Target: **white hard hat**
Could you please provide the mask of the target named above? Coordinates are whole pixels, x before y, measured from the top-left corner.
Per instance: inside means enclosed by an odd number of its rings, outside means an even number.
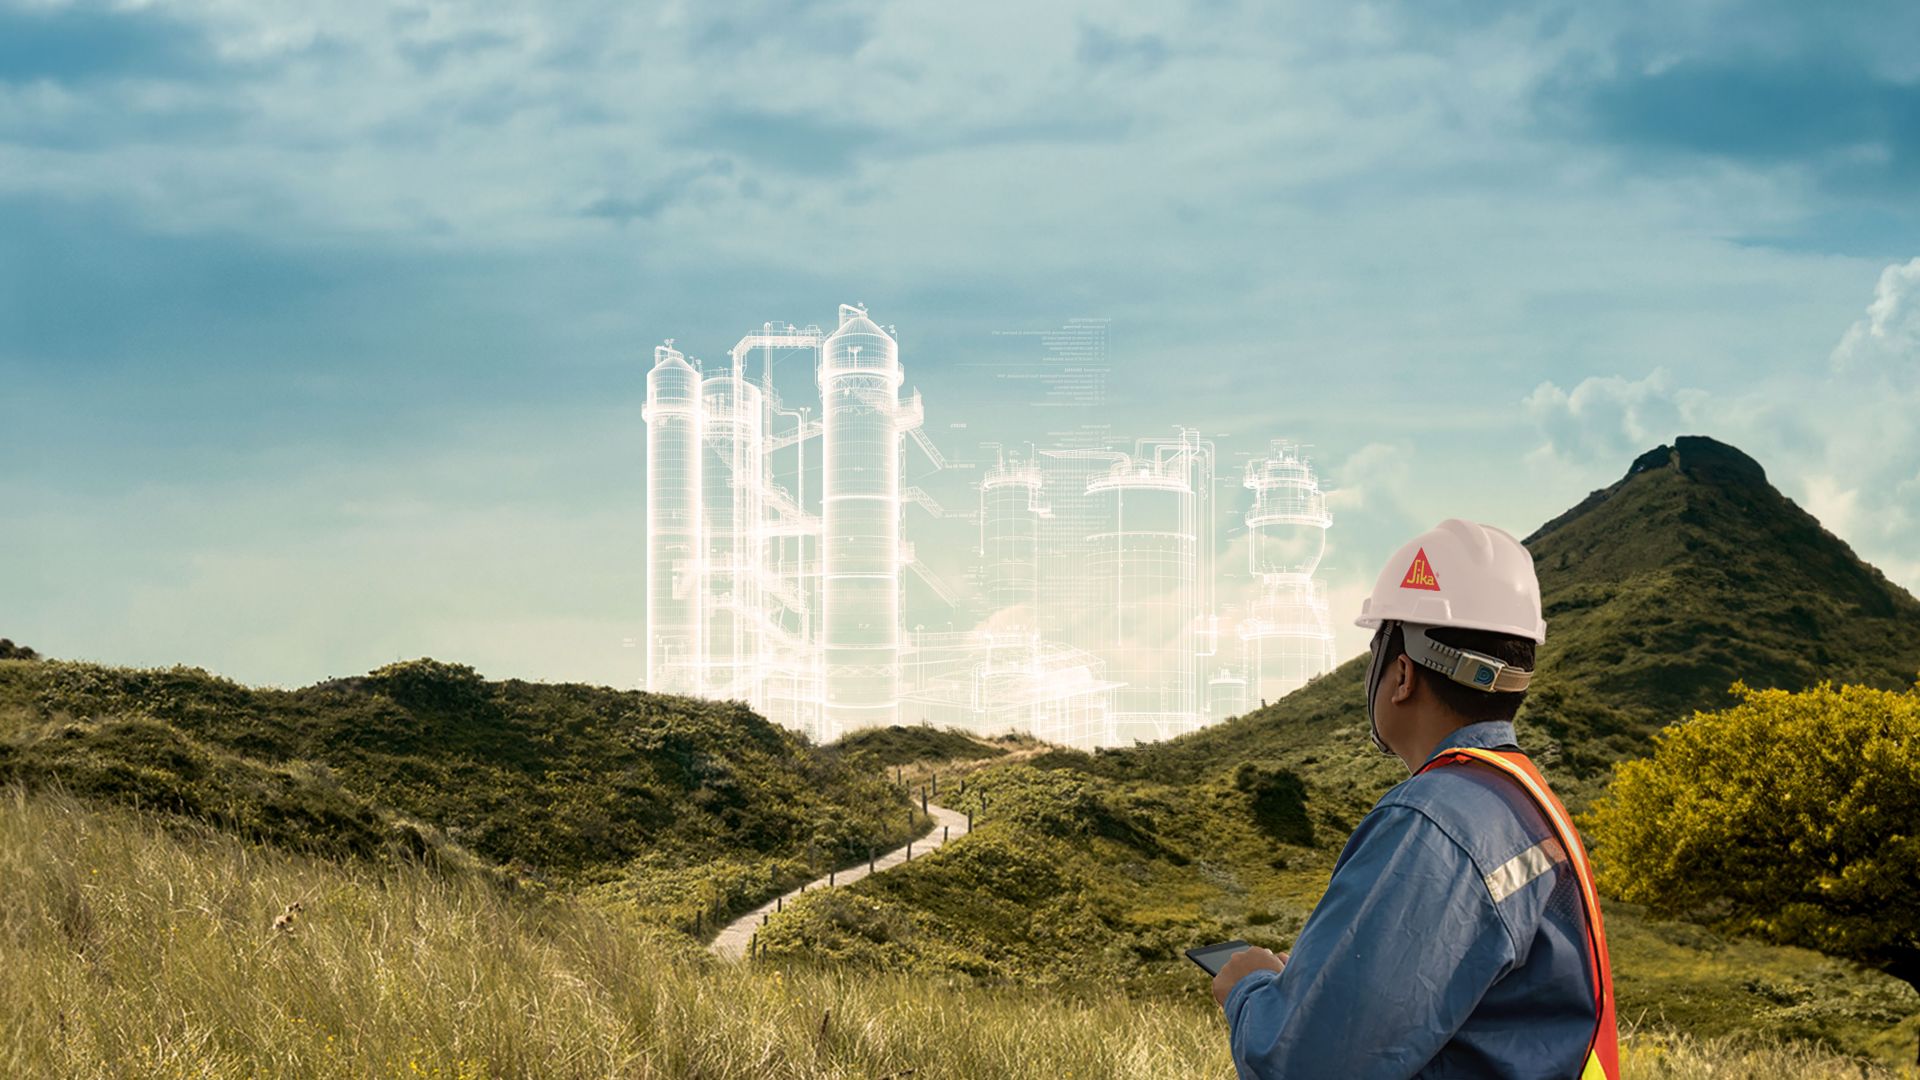
[[[1544,641],[1545,629],[1538,582],[1531,553],[1511,535],[1499,528],[1450,518],[1403,545],[1385,565],[1355,624],[1364,628],[1376,628],[1388,620],[1427,626],[1477,629]]]

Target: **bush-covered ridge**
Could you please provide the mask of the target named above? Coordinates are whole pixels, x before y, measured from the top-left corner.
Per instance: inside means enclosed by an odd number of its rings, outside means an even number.
[[[968,733],[953,729],[937,729],[927,725],[909,726],[893,725],[850,732],[829,746],[835,753],[851,758],[857,756],[870,765],[893,766],[916,762],[974,761],[1006,755],[1011,746],[1031,742],[1019,737],[1004,737],[998,740],[984,740]]]
[[[60,785],[96,801],[125,803],[208,820],[276,846],[342,855],[417,854],[452,843],[524,875],[580,884],[626,882],[628,898],[656,896],[674,882],[672,903],[642,905],[689,928],[804,879],[810,862],[844,864],[923,832],[927,821],[894,784],[769,723],[742,705],[585,686],[486,681],[469,667],[418,659],[296,690],[252,689],[196,668],[126,669],[57,661],[0,661],[0,780]],[[736,861],[737,872],[684,889],[689,869],[723,858]]]
[[[0,660],[33,660],[40,659],[40,655],[33,649],[22,645],[17,645],[10,639],[0,638]]]

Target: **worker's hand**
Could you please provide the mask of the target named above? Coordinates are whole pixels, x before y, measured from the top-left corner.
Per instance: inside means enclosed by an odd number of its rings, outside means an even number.
[[[1258,970],[1282,971],[1289,958],[1289,953],[1275,954],[1265,948],[1251,947],[1233,954],[1219,973],[1214,977],[1212,986],[1213,996],[1217,1004],[1223,1007],[1233,987],[1244,977]]]

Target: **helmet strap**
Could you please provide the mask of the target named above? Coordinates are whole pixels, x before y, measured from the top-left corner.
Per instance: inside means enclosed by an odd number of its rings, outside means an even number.
[[[1380,683],[1384,676],[1386,665],[1384,657],[1387,651],[1387,641],[1390,637],[1395,624],[1393,620],[1382,621],[1377,633],[1381,640],[1378,648],[1371,650],[1371,658],[1365,684],[1365,704],[1369,725],[1369,735],[1374,745],[1382,754],[1391,756],[1395,753],[1383,740],[1378,729],[1374,701]]]

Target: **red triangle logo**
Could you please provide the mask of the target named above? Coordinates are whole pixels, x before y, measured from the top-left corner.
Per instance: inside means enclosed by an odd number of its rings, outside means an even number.
[[[1440,587],[1434,574],[1423,548],[1418,551],[1399,587],[1406,588],[1440,591]]]

